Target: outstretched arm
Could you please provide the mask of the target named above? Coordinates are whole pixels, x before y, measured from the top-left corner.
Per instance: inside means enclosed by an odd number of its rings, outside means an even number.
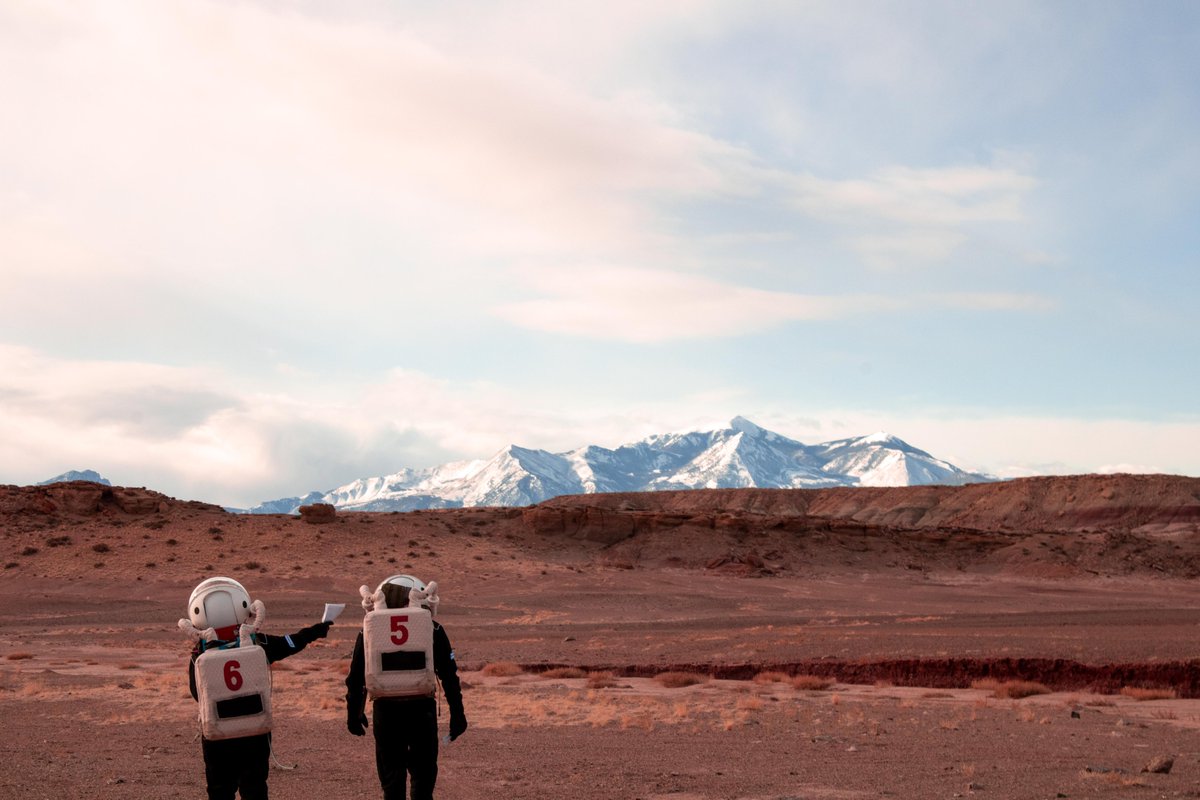
[[[259,641],[266,653],[268,662],[272,663],[300,652],[309,644],[317,639],[326,637],[332,622],[320,622],[289,635],[281,636],[262,634],[258,634]]]

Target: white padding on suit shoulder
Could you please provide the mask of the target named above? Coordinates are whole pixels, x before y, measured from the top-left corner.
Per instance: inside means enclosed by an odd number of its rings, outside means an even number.
[[[249,615],[246,621],[247,624],[251,625],[254,631],[259,631],[265,623],[266,617],[265,604],[260,600],[254,600],[251,604],[249,610]]]
[[[210,641],[214,641],[218,638],[215,630],[211,627],[203,630],[199,629],[188,619],[178,619],[177,627],[195,643],[201,640]]]

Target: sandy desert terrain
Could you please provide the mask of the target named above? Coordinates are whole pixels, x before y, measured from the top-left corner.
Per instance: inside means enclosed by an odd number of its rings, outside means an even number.
[[[388,514],[340,514],[326,525],[286,516],[246,517],[147,491],[76,483],[45,487],[0,487],[0,705],[9,735],[0,740],[0,798],[164,798],[204,796],[194,703],[186,691],[187,642],[175,627],[192,586],[214,573],[236,576],[269,610],[268,632],[288,633],[317,620],[325,601],[350,604],[329,637],[275,666],[275,757],[270,789],[276,799],[377,797],[371,742],[345,733],[342,683],[359,617],[357,586],[403,571],[440,582],[444,623],[463,670],[469,731],[442,751],[439,798],[638,798],[651,799],[1200,797],[1200,590],[1200,480],[1162,476],[1081,476],[964,487],[800,491],[743,490],[567,497],[526,509],[469,509]],[[1173,758],[1169,773],[1141,772],[1153,758]],[[1046,693],[1022,697],[1015,681],[1040,683]]]

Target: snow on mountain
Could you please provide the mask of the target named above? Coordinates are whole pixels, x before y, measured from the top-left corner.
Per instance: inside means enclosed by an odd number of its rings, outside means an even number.
[[[87,481],[107,486],[111,486],[111,482],[93,470],[86,470],[80,471],[72,470],[43,481],[36,485],[43,486],[57,483],[73,481]]]
[[[830,442],[816,447],[817,454],[825,460],[825,469],[853,477],[859,486],[897,486],[933,484],[958,485],[989,480],[987,476],[966,472],[888,434],[880,432],[867,436]]]
[[[646,441],[667,455],[672,469],[651,479],[645,489],[736,488],[764,487],[791,488],[843,485],[844,481],[824,471],[821,461],[812,457],[809,448],[802,444],[761,428],[741,417],[736,417],[727,428],[704,432],[697,432],[656,437]]]
[[[885,433],[809,446],[766,430],[742,417],[735,417],[726,428],[656,435],[612,450],[594,445],[559,454],[512,445],[485,461],[462,461],[420,470],[404,469],[391,475],[360,479],[327,492],[267,502],[249,510],[253,513],[293,513],[302,504],[325,502],[346,510],[383,511],[472,506],[518,506],[536,503],[563,494],[709,488],[815,488],[835,486],[891,486],[939,483],[957,485],[994,479],[962,470]]]
[[[501,452],[484,466],[473,478],[473,484],[463,498],[463,504],[469,506],[505,506],[526,505],[556,495],[584,493],[583,485],[566,457],[545,451],[522,448],[514,445]]]
[[[405,469],[384,477],[361,479],[328,492],[321,501],[349,510],[374,511],[411,510],[422,508],[460,507],[464,505],[463,498],[473,486],[473,479],[488,463],[479,459],[447,463],[438,467],[418,470]]]

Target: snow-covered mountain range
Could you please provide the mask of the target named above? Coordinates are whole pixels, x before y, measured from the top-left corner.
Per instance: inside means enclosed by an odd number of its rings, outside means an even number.
[[[739,416],[725,428],[658,435],[613,449],[591,445],[559,454],[512,445],[487,460],[459,461],[425,469],[403,469],[391,475],[360,479],[329,491],[265,502],[251,509],[248,513],[295,513],[299,506],[322,501],[348,511],[402,511],[431,508],[529,505],[563,494],[714,488],[817,488],[839,486],[898,486],[928,484],[957,485],[995,480],[991,476],[967,472],[885,433],[809,446],[766,430]]]

